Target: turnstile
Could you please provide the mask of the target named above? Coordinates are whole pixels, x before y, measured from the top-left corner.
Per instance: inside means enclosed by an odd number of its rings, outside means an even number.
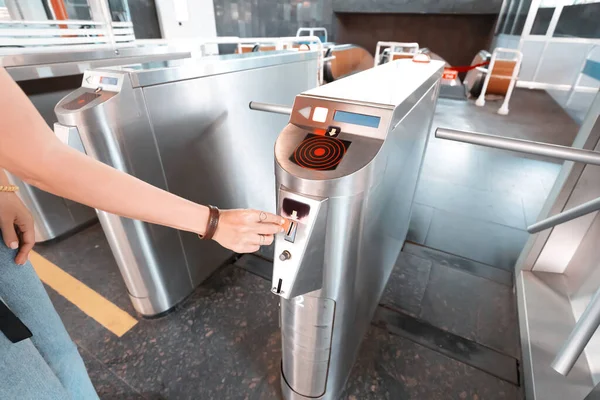
[[[0,63],[7,71],[25,93],[51,128],[57,122],[54,110],[55,105],[65,96],[81,86],[81,81],[84,71],[91,68],[163,60],[170,60],[190,57],[190,52],[165,46],[148,46],[114,49],[54,52],[22,54],[0,57]],[[25,183],[15,176],[8,173],[9,180],[20,187],[19,196],[32,214],[35,223],[36,241],[41,242],[53,239],[96,219],[96,215],[93,209],[63,198],[55,196]],[[82,147],[77,132],[65,132],[71,145],[77,148]]]
[[[251,53],[152,63],[86,71],[82,87],[66,97],[56,107],[56,114],[63,129],[78,129],[88,155],[156,186],[198,203],[214,205],[224,209],[237,208],[250,208],[276,212],[274,171],[272,151],[277,136],[288,120],[284,116],[256,113],[248,109],[249,101],[258,99],[271,102],[290,103],[297,94],[317,85],[318,52],[275,51],[262,53]],[[201,241],[193,234],[98,212],[99,218],[121,271],[134,306],[142,315],[151,316],[167,311],[183,299],[202,281],[233,254],[213,242]]]
[[[391,62],[304,93],[296,97],[289,124],[280,134],[275,147],[278,212],[292,221],[287,230],[276,238],[272,291],[281,297],[282,367],[282,390],[286,400],[313,399],[336,399],[340,396],[382,293],[407,235],[414,195],[434,113],[444,62],[419,63],[406,59]]]

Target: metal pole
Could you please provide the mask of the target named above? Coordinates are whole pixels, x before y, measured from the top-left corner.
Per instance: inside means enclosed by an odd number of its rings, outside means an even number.
[[[282,105],[263,103],[253,101],[249,103],[249,108],[253,110],[268,112],[287,115],[290,115],[292,111],[292,107]]]
[[[479,145],[495,148],[520,152],[535,155],[546,156],[559,159],[595,165],[600,165],[600,153],[593,151],[580,149],[543,143],[503,137],[473,132],[468,132],[442,128],[437,128],[435,135],[438,138]]]
[[[558,353],[551,365],[554,370],[561,374],[566,376],[571,370],[600,324],[600,289],[595,294],[563,346]]]
[[[573,208],[536,223],[528,227],[527,231],[532,234],[537,233],[544,230],[580,217],[596,211],[600,210],[600,198],[598,198]]]

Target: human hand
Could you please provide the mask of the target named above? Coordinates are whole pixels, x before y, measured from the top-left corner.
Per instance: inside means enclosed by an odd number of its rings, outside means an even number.
[[[35,243],[34,225],[32,216],[15,193],[9,192],[0,192],[0,229],[6,246],[14,250],[19,249],[15,261],[18,265],[23,265],[27,262],[29,254]]]
[[[265,212],[254,210],[241,209],[237,210],[223,210],[220,212],[219,223],[213,239],[223,246],[237,253],[250,253],[258,251],[262,245],[267,246],[272,244],[275,234],[282,232],[285,219],[279,216]]]

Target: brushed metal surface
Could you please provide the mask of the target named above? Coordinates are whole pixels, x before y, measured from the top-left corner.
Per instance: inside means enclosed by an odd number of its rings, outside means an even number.
[[[334,322],[328,368],[324,368],[324,347],[315,343],[308,349],[283,345],[282,391],[286,400],[314,398],[332,400],[339,398],[356,357],[362,339],[368,328],[376,307],[407,234],[414,195],[437,99],[443,63],[431,63],[422,74],[411,74],[414,64],[398,61],[391,64],[405,65],[406,69],[378,67],[379,73],[384,76],[373,80],[373,72],[363,72],[333,83],[341,85],[345,82],[351,87],[332,90],[326,86],[297,97],[290,123],[282,132],[275,147],[277,186],[286,188],[278,193],[284,199],[290,191],[297,198],[328,198],[327,214],[309,214],[309,218],[325,218],[325,230],[322,289],[301,295],[332,300],[335,304]],[[356,126],[344,128],[338,138],[352,142],[337,169],[332,171],[304,170],[288,160],[295,149],[302,132],[321,128],[320,124],[301,119],[298,111],[307,105],[301,98],[314,105],[329,104],[332,108],[345,110],[349,104],[366,115],[381,115],[382,122],[376,132]],[[295,332],[303,332],[303,337],[317,337],[318,326],[310,328],[307,317],[294,319],[292,323],[282,324],[282,337],[295,337]],[[288,302],[298,301],[296,297],[289,300],[282,299],[282,320],[288,320]],[[352,93],[349,100],[326,97],[335,93]],[[389,88],[405,87],[414,92],[391,93]],[[276,259],[274,270],[283,268],[284,261]],[[310,366],[305,363],[305,359],[317,361]],[[285,238],[277,237],[276,248]],[[324,381],[326,390],[319,395]],[[316,263],[301,265],[307,269]],[[313,312],[312,321],[319,319]],[[302,126],[292,125],[302,120]],[[295,243],[289,248],[294,252]],[[361,81],[361,76],[370,83]],[[371,103],[378,98],[379,103]]]
[[[29,80],[54,78],[81,74],[87,70],[96,68],[164,60],[169,59],[181,59],[191,57],[191,52],[165,46],[147,46],[109,50],[56,52],[52,53],[39,53],[15,55],[0,57],[0,66],[4,66],[9,75],[17,82]]]
[[[283,375],[288,385],[300,394],[307,397],[318,397],[325,393],[332,340],[332,332],[334,324],[335,302],[330,299],[308,295],[296,297],[292,300],[282,299],[281,304],[282,349],[289,356],[283,359],[282,366]]]
[[[82,87],[62,100],[55,110],[62,125],[78,127],[88,155],[156,186],[201,204],[213,204],[221,208],[253,208],[276,212],[272,151],[277,135],[287,122],[286,116],[254,112],[247,105],[253,100],[289,104],[297,94],[314,86],[318,59],[298,57],[290,52],[282,63],[259,63],[254,58],[242,57],[249,65],[236,64],[238,69],[233,70],[225,64],[220,71],[215,60],[213,74],[204,72],[194,79],[168,81],[146,87],[133,86],[131,70],[109,72],[110,76],[117,77],[120,84],[112,87],[116,91],[102,90],[99,97],[78,110],[67,110],[62,106],[93,89]],[[142,315],[152,316],[168,310],[188,295],[196,286],[233,254],[213,242],[200,241],[194,234],[119,217],[99,211],[98,215],[126,284],[133,304]],[[107,75],[107,70],[88,71],[87,76]],[[167,72],[165,76],[181,77],[180,72]]]

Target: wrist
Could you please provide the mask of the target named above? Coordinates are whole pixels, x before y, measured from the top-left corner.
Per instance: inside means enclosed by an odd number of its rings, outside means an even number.
[[[208,217],[207,222],[204,233],[199,235],[200,238],[204,240],[209,240],[213,239],[218,227],[220,216],[220,211],[217,207],[209,205],[208,207]]]
[[[210,216],[210,211],[208,207],[200,204],[196,223],[196,227],[194,230],[199,236],[203,237],[206,233],[207,228]]]

